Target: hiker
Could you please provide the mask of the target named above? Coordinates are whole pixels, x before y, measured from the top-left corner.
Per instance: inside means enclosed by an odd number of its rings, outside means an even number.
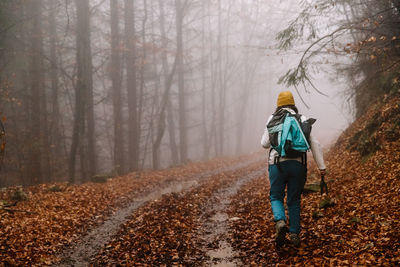
[[[326,169],[320,144],[311,133],[311,126],[315,121],[315,119],[308,119],[304,116],[299,114],[291,91],[280,92],[277,101],[277,109],[268,119],[264,133],[261,140],[261,145],[266,149],[270,148],[269,159],[270,201],[274,217],[276,232],[276,241],[278,246],[282,246],[286,240],[286,234],[289,230],[291,243],[297,247],[300,245],[300,205],[301,195],[306,181],[307,169],[307,160],[306,150],[311,149],[315,161],[319,169],[321,176],[325,175]],[[293,138],[289,144],[296,143],[295,136],[303,136],[308,141],[303,141],[306,146],[303,152],[296,151],[285,145],[279,144],[280,138],[286,138],[288,131],[284,129],[287,122],[285,117],[291,117],[295,129],[296,125],[300,126],[300,134],[292,134],[288,139]],[[287,203],[289,219],[289,229],[287,228],[284,204],[285,190],[287,185]]]

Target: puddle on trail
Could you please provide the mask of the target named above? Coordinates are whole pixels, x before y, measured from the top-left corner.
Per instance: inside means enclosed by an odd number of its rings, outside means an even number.
[[[223,222],[227,220],[228,220],[228,215],[225,213],[218,212],[210,219],[217,222]]]
[[[210,199],[206,209],[203,215],[205,219],[207,214],[214,214],[209,218],[204,220],[201,232],[202,234],[202,239],[207,241],[204,249],[209,259],[206,265],[209,266],[228,267],[235,266],[239,266],[240,262],[235,257],[236,254],[229,241],[229,236],[228,232],[229,226],[228,220],[238,220],[238,217],[229,218],[227,212],[230,202],[230,197],[236,194],[242,185],[257,177],[261,176],[266,170],[257,170],[239,179],[228,187],[221,189],[217,192]],[[213,244],[218,244],[216,249],[209,249]]]
[[[196,180],[189,180],[191,181],[178,182],[174,182],[170,183],[170,184],[158,189],[147,195],[140,197],[135,198],[132,202],[146,202],[148,201],[160,199],[163,195],[165,195],[173,193],[180,193],[184,191],[189,189],[189,188],[197,186],[199,182]]]
[[[163,195],[178,192],[178,193],[198,184],[198,181],[194,180],[189,180],[191,181],[187,181],[178,183],[174,183],[164,188],[157,193],[159,193],[158,197],[160,197]]]
[[[215,250],[211,250],[207,252],[207,254],[211,259],[212,265],[210,266],[228,267],[237,265],[233,262],[228,260],[226,260],[231,258],[234,254],[233,250],[230,244],[229,244],[225,241],[220,241],[219,244],[219,248]],[[216,263],[212,263],[217,260],[220,262]]]
[[[232,260],[234,253],[232,246],[227,241],[222,239],[218,241],[218,249],[209,250],[206,254],[210,257],[210,262],[209,262],[211,266],[228,267],[233,266],[237,266],[236,262]],[[210,232],[208,236],[210,240],[214,239],[218,239],[226,234],[227,228],[226,223],[229,218],[227,214],[223,212],[218,212],[211,218],[211,222],[210,226],[212,227],[212,232]],[[223,203],[222,206],[226,207],[226,203]]]

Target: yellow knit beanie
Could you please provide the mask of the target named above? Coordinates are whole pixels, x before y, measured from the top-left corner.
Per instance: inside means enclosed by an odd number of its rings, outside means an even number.
[[[277,107],[285,106],[290,105],[295,105],[294,99],[292,93],[289,91],[284,91],[279,94],[277,102]]]

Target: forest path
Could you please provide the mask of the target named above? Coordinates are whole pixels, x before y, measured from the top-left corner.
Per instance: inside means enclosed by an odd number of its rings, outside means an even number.
[[[222,188],[212,195],[207,204],[203,214],[201,215],[200,220],[202,224],[198,232],[200,241],[203,250],[207,256],[208,260],[205,264],[207,266],[240,266],[241,264],[237,258],[234,250],[232,247],[229,234],[229,221],[241,220],[237,217],[229,218],[227,211],[231,202],[231,197],[235,196],[242,186],[254,179],[265,175],[266,170],[264,169],[254,171],[243,177],[237,180],[228,186]]]
[[[237,164],[202,173],[194,176],[188,176],[183,182],[181,181],[177,182],[175,181],[164,183],[148,192],[143,193],[136,197],[125,207],[118,210],[101,225],[93,229],[78,242],[73,246],[63,251],[58,257],[61,261],[53,266],[88,266],[95,255],[99,252],[101,248],[109,242],[114,235],[116,235],[121,226],[122,225],[127,222],[137,209],[152,201],[158,200],[165,195],[184,192],[194,188],[198,187],[200,182],[208,178],[219,175],[225,172],[231,172],[242,169],[243,169],[263,159],[261,157],[257,157],[239,163]]]

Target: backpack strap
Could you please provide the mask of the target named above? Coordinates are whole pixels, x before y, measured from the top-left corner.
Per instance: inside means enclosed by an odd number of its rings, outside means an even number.
[[[291,115],[293,116],[297,119],[299,123],[303,122],[301,121],[301,117],[302,115],[298,113],[294,114],[296,115]]]
[[[277,166],[279,171],[282,172],[282,170],[280,164],[280,160],[281,156],[279,155],[275,157],[274,158],[274,162],[273,164]],[[270,159],[270,155],[273,149],[272,147],[269,152],[269,157]]]
[[[307,152],[303,153],[301,157],[302,163],[306,168],[307,166],[307,153],[305,153]]]
[[[277,167],[279,171],[279,172],[283,172],[280,164],[280,160],[281,156],[280,155],[274,158],[274,163]]]

